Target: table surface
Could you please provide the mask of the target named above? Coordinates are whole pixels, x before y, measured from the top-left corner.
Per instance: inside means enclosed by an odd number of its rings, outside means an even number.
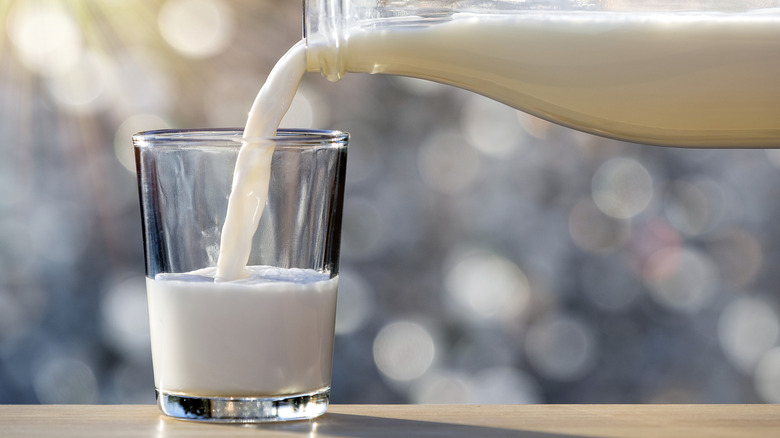
[[[780,405],[331,405],[326,414],[314,420],[254,425],[240,425],[201,423],[176,420],[165,417],[152,405],[0,405],[0,437],[181,437],[355,437],[516,437],[539,438],[600,437],[652,437],[656,438],[677,437],[693,438],[704,437],[780,437]]]

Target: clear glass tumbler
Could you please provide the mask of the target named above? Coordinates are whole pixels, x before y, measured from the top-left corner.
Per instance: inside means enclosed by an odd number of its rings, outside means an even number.
[[[342,210],[348,135],[337,131],[280,130],[276,137],[264,140],[274,143],[268,199],[254,238],[247,270],[249,277],[231,281],[214,281],[213,272],[216,265],[235,163],[243,140],[241,130],[167,130],[143,132],[133,136],[141,205],[155,385],[160,410],[170,416],[185,419],[228,422],[257,422],[313,418],[325,412],[329,400]]]

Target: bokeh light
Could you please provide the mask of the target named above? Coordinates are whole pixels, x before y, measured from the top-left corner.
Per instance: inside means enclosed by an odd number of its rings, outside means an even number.
[[[461,126],[464,138],[474,147],[485,155],[497,158],[506,157],[514,153],[521,147],[524,139],[524,131],[517,114],[517,110],[482,96],[475,94],[469,96],[463,105]]]
[[[385,326],[378,332],[373,345],[373,355],[375,363],[384,376],[396,381],[406,382],[422,376],[432,365],[435,357],[436,350],[432,335],[426,328],[419,324],[411,321],[396,321]]]
[[[413,403],[426,404],[449,404],[468,403],[470,399],[470,395],[473,391],[472,384],[464,374],[456,372],[439,370],[428,373],[413,384],[411,391],[411,400]]]
[[[518,267],[509,260],[487,251],[471,251],[465,250],[453,256],[452,265],[444,280],[445,287],[452,300],[459,308],[466,319],[487,322],[502,322],[516,321],[526,314],[531,298],[530,287],[526,276]]]
[[[132,143],[127,140],[137,133],[144,131],[159,129],[165,129],[170,127],[169,123],[158,116],[151,114],[136,114],[125,119],[119,126],[114,137],[114,150],[117,160],[130,172],[135,174],[136,170],[133,147]]]
[[[764,355],[761,359],[757,367],[755,374],[754,384],[757,391],[762,400],[768,403],[780,403],[780,347],[776,347]]]
[[[235,32],[233,12],[228,4],[220,0],[170,0],[164,3],[159,13],[159,25],[160,33],[171,46],[184,55],[194,58],[206,58],[222,52],[231,41]]]
[[[36,395],[42,404],[88,404],[97,402],[98,390],[96,378],[91,368],[83,362],[76,359],[65,357],[56,357],[43,364],[35,377],[34,383]]]
[[[57,104],[63,108],[68,108],[75,112],[82,113],[87,113],[99,110],[110,104],[112,98],[111,93],[115,92],[115,83],[116,77],[114,65],[106,55],[98,52],[87,51],[81,55],[79,63],[61,74],[47,79],[50,92]]]
[[[590,371],[595,364],[598,354],[598,344],[592,329],[584,322],[568,315],[551,315],[536,322],[528,331],[525,350],[529,361],[536,371],[548,379],[565,382],[577,380]]]
[[[720,318],[718,328],[719,339],[723,349],[729,359],[746,374],[752,373],[758,363],[762,358],[776,343],[780,334],[780,323],[774,310],[763,300],[743,296],[727,305],[723,311]]]
[[[653,185],[651,176],[645,167],[639,162],[630,158],[615,158],[606,162],[598,169],[593,178],[592,185],[593,200],[604,213],[612,217],[620,219],[627,219],[636,216],[646,208],[653,196]]]
[[[575,244],[585,251],[593,253],[605,253],[616,249],[626,242],[630,234],[630,223],[605,215],[592,200],[589,196],[583,196],[570,211],[569,220],[569,232]]]
[[[761,244],[756,236],[747,230],[731,227],[723,227],[717,235],[708,240],[709,254],[717,266],[721,276],[728,282],[738,287],[746,287],[751,285],[755,280],[764,264],[764,251]]]
[[[543,402],[540,385],[531,376],[519,369],[507,367],[496,367],[483,369],[473,377],[473,393],[470,403],[485,404],[534,404]]]
[[[725,204],[724,195],[718,184],[710,180],[703,180],[692,182],[677,180],[668,185],[665,192],[665,208],[666,216],[670,223],[681,232],[687,235],[696,236],[711,230],[715,228],[723,217]]]
[[[48,76],[54,76],[65,73],[75,67],[80,59],[82,48],[82,35],[74,18],[66,11],[65,7],[56,2],[48,2],[45,7],[37,7],[36,2],[26,1],[15,1],[8,15],[6,24],[8,34],[13,44],[20,61],[32,72]]]
[[[374,293],[369,284],[356,272],[342,270],[339,274],[338,297],[335,331],[336,335],[343,335],[353,333],[360,329],[366,324],[373,313],[375,304],[374,299]]]
[[[120,354],[130,361],[143,363],[148,361],[151,357],[149,323],[147,312],[146,287],[144,277],[131,277],[126,279],[118,280],[109,285],[101,301],[101,313],[103,328],[103,335],[107,338],[107,342]]]
[[[717,282],[717,272],[711,260],[703,253],[687,248],[675,248],[663,248],[653,254],[645,267],[643,274],[645,284],[651,293],[651,297],[661,305],[673,310],[687,312],[696,312],[702,309],[714,295]]]

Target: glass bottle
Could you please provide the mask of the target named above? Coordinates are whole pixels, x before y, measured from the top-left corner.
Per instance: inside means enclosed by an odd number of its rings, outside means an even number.
[[[347,72],[392,74],[427,79],[476,92],[552,122],[599,135],[639,143],[686,147],[780,147],[780,0],[705,1],[587,0],[304,0],[304,26],[308,71],[319,71],[331,80],[338,80]]]

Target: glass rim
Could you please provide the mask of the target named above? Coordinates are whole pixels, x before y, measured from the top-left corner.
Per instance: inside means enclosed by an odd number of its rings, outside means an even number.
[[[276,148],[302,148],[320,146],[346,147],[350,135],[346,132],[335,130],[296,128],[292,129],[278,129],[274,137],[265,137],[243,138],[243,128],[192,128],[182,129],[172,128],[143,131],[131,136],[135,147],[180,147],[184,145],[201,146],[217,146],[213,143],[225,143],[229,146],[239,147],[245,142],[255,143],[266,142],[272,142]]]

